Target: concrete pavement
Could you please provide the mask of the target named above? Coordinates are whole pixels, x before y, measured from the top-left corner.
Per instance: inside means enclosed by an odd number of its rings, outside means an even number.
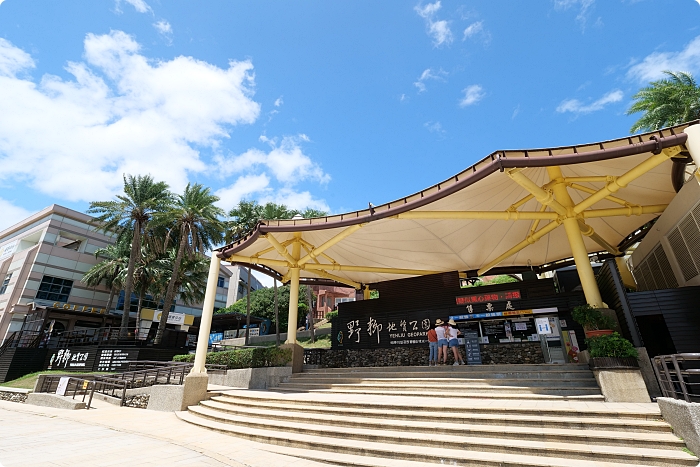
[[[293,466],[325,467],[329,465],[266,451],[263,444],[236,438],[201,428],[178,420],[174,413],[113,406],[107,403],[93,400],[93,410],[67,410],[0,401],[0,466],[5,467],[46,466],[150,466],[193,466],[274,467]]]

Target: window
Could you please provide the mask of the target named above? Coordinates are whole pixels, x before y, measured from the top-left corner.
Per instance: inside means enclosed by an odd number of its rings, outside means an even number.
[[[351,302],[356,300],[353,298],[343,297],[341,298],[335,298],[335,306],[336,308],[339,303]]]
[[[37,299],[41,299],[60,302],[67,302],[72,288],[73,282],[72,280],[58,278],[50,276],[44,276],[40,285],[39,290],[36,296]]]
[[[225,281],[224,277],[220,277],[218,278],[217,287],[224,287]]]
[[[10,280],[12,276],[12,272],[5,277],[5,278],[0,287],[0,295],[6,293]]]

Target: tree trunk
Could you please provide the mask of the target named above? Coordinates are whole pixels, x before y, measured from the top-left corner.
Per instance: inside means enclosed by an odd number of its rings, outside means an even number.
[[[135,339],[137,340],[139,339],[140,331],[140,320],[141,316],[142,306],[144,292],[142,289],[139,294],[136,319],[135,328]]]
[[[111,287],[110,288],[110,293],[106,308],[107,315],[108,313],[109,315],[113,301],[113,299],[115,295],[115,290],[113,286]]]
[[[312,292],[310,286],[306,284],[307,296],[307,303],[309,311],[308,317],[310,329],[310,342],[313,343],[315,342],[314,315],[314,312],[312,306]]]
[[[130,256],[124,288],[124,301],[123,314],[121,322],[120,336],[123,337],[127,334],[131,302],[131,295],[133,287],[133,276],[136,262],[139,257],[141,248],[141,232],[142,226],[140,221],[136,221],[132,241]]]
[[[278,280],[274,279],[274,311],[275,315],[276,337],[276,346],[279,347],[280,345],[280,333],[279,320],[278,297],[278,292],[277,281]]]
[[[170,279],[164,301],[163,309],[154,342],[155,345],[160,344],[174,297],[176,290],[176,284],[181,262],[184,255],[185,246],[187,239],[184,230],[180,240],[178,251],[173,267],[172,275]]]
[[[247,299],[246,320],[245,343],[246,347],[249,343],[249,339],[250,317],[250,298],[252,277],[251,276],[251,269],[249,265],[248,269],[247,288]]]

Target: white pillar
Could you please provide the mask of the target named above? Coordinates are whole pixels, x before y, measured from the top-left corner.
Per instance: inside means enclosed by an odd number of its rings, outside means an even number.
[[[300,272],[299,268],[292,268],[290,276],[290,288],[289,311],[288,322],[287,339],[285,343],[290,344],[295,344],[297,341],[296,337],[297,333],[298,313],[298,301],[300,276]]]
[[[190,373],[201,373],[206,374],[206,370],[205,365],[214,307],[221,259],[216,255],[216,251],[212,253],[206,289],[198,337],[194,365]]]
[[[688,149],[697,169],[695,173],[696,180],[700,183],[700,172],[697,170],[700,170],[700,124],[698,124],[687,127],[684,131],[688,136],[687,140],[685,144]]]

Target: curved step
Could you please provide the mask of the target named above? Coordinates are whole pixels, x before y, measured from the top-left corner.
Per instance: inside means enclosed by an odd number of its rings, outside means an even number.
[[[483,399],[472,400],[459,398],[452,398],[449,403],[454,410],[466,409],[473,414],[496,413],[529,415],[536,413],[540,416],[587,417],[661,421],[660,411],[655,404],[635,404],[632,409],[626,404],[610,404],[612,403],[590,405],[583,401],[545,401],[550,403],[543,405],[535,401],[516,399],[516,403],[507,400],[491,401]],[[223,393],[223,397],[233,397],[240,400],[263,401],[273,401],[290,405],[324,406],[338,403],[338,394],[324,393],[293,393],[271,390],[264,391],[248,390],[230,390]],[[371,398],[356,394],[345,396],[342,402],[346,409],[364,409],[371,408],[380,410],[391,411],[399,407],[407,408],[416,413],[435,412],[435,402],[421,397],[402,396],[392,395],[388,396],[380,395]]]
[[[440,377],[432,378],[395,378],[391,377],[381,378],[372,377],[368,378],[343,377],[339,376],[333,377],[327,377],[316,375],[297,375],[288,378],[290,383],[321,384],[385,384],[415,386],[436,385],[440,384],[445,386],[462,385],[512,386],[553,387],[582,387],[599,388],[595,378],[563,379],[543,378],[535,379],[513,378],[466,378],[462,377],[444,378]]]
[[[443,435],[432,437],[426,435],[409,437],[406,433],[401,432],[366,430],[347,430],[336,427],[335,434],[343,434],[343,438],[329,438],[325,430],[318,430],[305,424],[276,423],[275,429],[286,428],[290,430],[285,432],[237,425],[201,417],[191,411],[177,413],[180,418],[203,427],[272,444],[347,454],[361,453],[369,456],[439,463],[446,461],[455,462],[461,465],[503,466],[508,465],[544,465],[571,466],[571,459],[585,460],[590,466],[592,462],[613,465],[634,464],[660,466],[695,466],[698,459],[680,450],[665,450],[611,446],[601,446],[571,443],[563,447],[555,443],[493,439],[483,439]]]
[[[203,401],[200,406],[219,412],[223,415],[257,419],[257,425],[269,425],[270,420],[334,426],[339,425],[346,427],[365,429],[400,431],[477,437],[558,442],[577,442],[584,438],[591,443],[606,445],[620,445],[642,447],[653,445],[670,449],[682,449],[685,445],[680,439],[670,433],[646,433],[554,428],[528,426],[492,425],[475,423],[445,422],[443,414],[442,419],[401,420],[392,418],[392,413],[382,418],[361,417],[352,413],[341,415],[334,413],[327,414],[309,413],[298,411],[272,409],[263,407],[251,412],[247,407],[241,407],[231,403],[216,401]],[[198,407],[192,407],[193,411],[197,412]]]
[[[500,391],[514,393],[525,393],[559,395],[573,394],[578,395],[600,395],[600,390],[597,385],[593,387],[542,386],[516,385],[492,385],[480,383],[456,382],[450,384],[432,383],[415,384],[406,382],[402,384],[396,384],[390,381],[385,382],[365,381],[357,383],[324,383],[295,380],[281,383],[277,387],[281,389],[293,388],[301,390],[324,389],[362,389],[397,390],[418,392],[435,391],[450,392],[455,391],[484,392]]]
[[[510,410],[506,412],[495,409],[489,412],[481,411],[474,412],[470,409],[462,409],[459,420],[452,420],[456,423],[492,425],[503,425],[533,428],[558,428],[578,430],[590,430],[619,431],[645,433],[671,433],[672,429],[666,422],[655,420],[579,417],[570,411],[560,415],[518,414]],[[358,417],[415,421],[426,421],[437,424],[444,421],[444,413],[438,412],[415,411],[407,407],[394,407],[390,410],[383,408],[364,408],[352,407],[350,411],[345,407],[333,405],[310,405],[296,404],[292,405],[276,400],[258,400],[224,395],[220,397],[213,397],[212,401],[224,403],[229,407],[240,407],[240,410],[253,416],[268,410],[274,410],[286,413],[302,413],[320,416],[327,414],[333,418],[349,414]]]

